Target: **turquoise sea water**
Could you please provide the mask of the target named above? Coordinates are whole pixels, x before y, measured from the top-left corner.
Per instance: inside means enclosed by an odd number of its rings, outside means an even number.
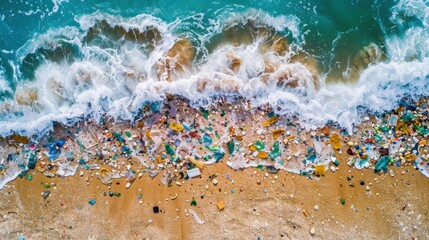
[[[339,1],[329,0],[307,1],[116,1],[37,0],[33,1],[4,0],[0,5],[0,135],[8,135],[14,132],[28,135],[51,129],[53,121],[69,124],[86,117],[98,118],[103,113],[122,120],[133,119],[144,102],[161,100],[167,92],[188,97],[196,105],[208,105],[214,95],[241,96],[251,101],[252,106],[269,104],[281,107],[282,113],[299,116],[305,126],[312,127],[333,121],[348,129],[360,121],[363,114],[392,109],[403,96],[416,97],[429,91],[429,2],[421,0],[385,1]],[[279,49],[274,47],[280,38],[288,43]],[[183,40],[187,43],[178,51],[172,46]]]

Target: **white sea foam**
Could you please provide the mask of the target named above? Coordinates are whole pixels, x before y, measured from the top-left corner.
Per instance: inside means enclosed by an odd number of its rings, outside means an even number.
[[[325,85],[323,73],[315,80],[311,65],[292,61],[290,53],[283,56],[268,50],[261,51],[262,40],[257,40],[253,44],[237,46],[228,44],[219,45],[212,53],[195,60],[190,68],[185,67],[183,73],[171,82],[158,80],[157,64],[178,38],[174,32],[184,19],[171,23],[166,23],[155,17],[145,14],[139,15],[133,18],[125,18],[99,13],[83,16],[77,19],[80,24],[80,29],[73,27],[53,30],[31,41],[18,50],[17,54],[21,60],[28,54],[40,48],[55,49],[58,45],[58,37],[78,48],[81,56],[73,61],[61,63],[46,61],[35,70],[35,80],[23,82],[17,89],[34,89],[39,97],[36,101],[28,100],[29,105],[19,105],[14,101],[9,101],[11,111],[19,114],[11,114],[1,118],[0,135],[7,135],[16,132],[29,136],[35,132],[44,133],[52,128],[53,121],[71,124],[83,118],[90,117],[97,119],[104,113],[120,120],[133,119],[144,102],[162,100],[167,93],[180,95],[190,99],[193,104],[210,105],[213,96],[223,95],[240,96],[250,100],[253,107],[269,104],[281,107],[281,114],[297,115],[304,126],[308,128],[320,127],[332,121],[349,130],[362,119],[364,114],[394,109],[404,95],[418,96],[427,94],[429,87],[429,58],[427,22],[427,10],[407,10],[410,6],[403,1],[394,8],[394,21],[396,11],[405,11],[409,14],[413,14],[424,22],[422,26],[410,28],[402,37],[388,36],[386,40],[386,46],[390,61],[371,65],[362,74],[355,84],[338,83]],[[105,20],[112,26],[119,25],[128,30],[137,28],[142,32],[151,27],[158,28],[162,39],[151,52],[142,51],[139,44],[124,41],[109,48],[83,43],[85,31],[101,20]],[[299,19],[291,17],[273,17],[262,12],[253,15],[259,23],[270,26],[279,31],[289,30],[294,37],[300,38]],[[249,13],[218,20],[211,20],[210,30],[199,37],[203,40],[219,31],[226,24],[242,21]],[[267,61],[277,66],[271,71],[265,71]],[[231,65],[236,61],[240,63],[235,70]],[[411,58],[415,60],[406,62]]]

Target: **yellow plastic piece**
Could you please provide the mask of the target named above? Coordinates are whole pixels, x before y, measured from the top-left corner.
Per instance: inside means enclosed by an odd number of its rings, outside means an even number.
[[[267,159],[268,157],[268,153],[264,152],[258,152],[257,157],[263,159]]]
[[[183,125],[177,123],[177,122],[174,121],[170,123],[170,128],[175,131],[178,132],[182,132],[184,129]]]
[[[306,210],[304,208],[302,211],[306,218],[307,216],[308,218],[308,214]]]
[[[100,171],[100,175],[103,176],[104,176],[111,171],[105,168],[102,168]]]
[[[332,133],[330,137],[330,143],[333,145],[334,149],[338,150],[341,149],[342,145],[340,137],[337,133]]]
[[[195,160],[195,158],[193,157],[189,157],[189,161],[197,166],[198,168],[203,169],[204,165],[201,161]]]
[[[410,161],[416,161],[414,160],[418,157],[414,154],[407,154],[403,157],[405,157],[405,160]]]
[[[316,165],[314,171],[315,171],[315,175],[320,176],[324,176],[325,174],[326,168],[325,170],[325,165],[323,164],[318,164],[320,165]]]
[[[276,116],[274,117],[273,117],[269,119],[262,124],[263,127],[266,127],[277,122],[278,121],[278,117]]]
[[[158,163],[162,163],[162,159],[160,155],[159,155],[155,157],[155,159]]]
[[[258,150],[257,149],[254,145],[250,145],[252,146],[249,146],[249,150],[254,151]]]
[[[217,206],[220,211],[224,209],[225,208],[225,204],[224,203],[220,201],[220,202],[217,203]]]
[[[281,136],[281,135],[285,133],[285,130],[283,129],[275,129],[277,130],[273,130],[273,138],[276,139]]]

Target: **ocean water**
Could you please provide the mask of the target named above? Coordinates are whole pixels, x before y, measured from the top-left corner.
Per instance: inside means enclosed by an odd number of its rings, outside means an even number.
[[[202,1],[198,0],[176,1],[155,1],[37,0],[32,1],[3,0],[0,5],[0,135],[5,136],[15,133],[26,135],[44,134],[51,129],[54,121],[69,124],[88,118],[99,119],[104,113],[119,120],[132,120],[137,116],[143,104],[153,101],[160,101],[168,94],[177,94],[187,98],[196,106],[209,106],[216,96],[238,96],[248,99],[253,107],[269,104],[281,114],[296,115],[305,127],[312,128],[332,122],[348,130],[360,122],[365,114],[381,112],[395,108],[402,97],[416,98],[429,92],[429,0],[369,1],[352,0],[348,1],[321,0],[303,1]]]

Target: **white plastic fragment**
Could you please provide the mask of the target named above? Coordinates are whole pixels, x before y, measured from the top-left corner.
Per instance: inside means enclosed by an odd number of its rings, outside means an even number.
[[[188,211],[192,216],[197,223],[199,224],[203,224],[206,222],[202,220],[201,219],[194,210],[190,209]]]
[[[188,169],[187,174],[189,177],[190,178],[196,177],[201,175],[200,169],[198,168],[194,168],[189,170]]]

